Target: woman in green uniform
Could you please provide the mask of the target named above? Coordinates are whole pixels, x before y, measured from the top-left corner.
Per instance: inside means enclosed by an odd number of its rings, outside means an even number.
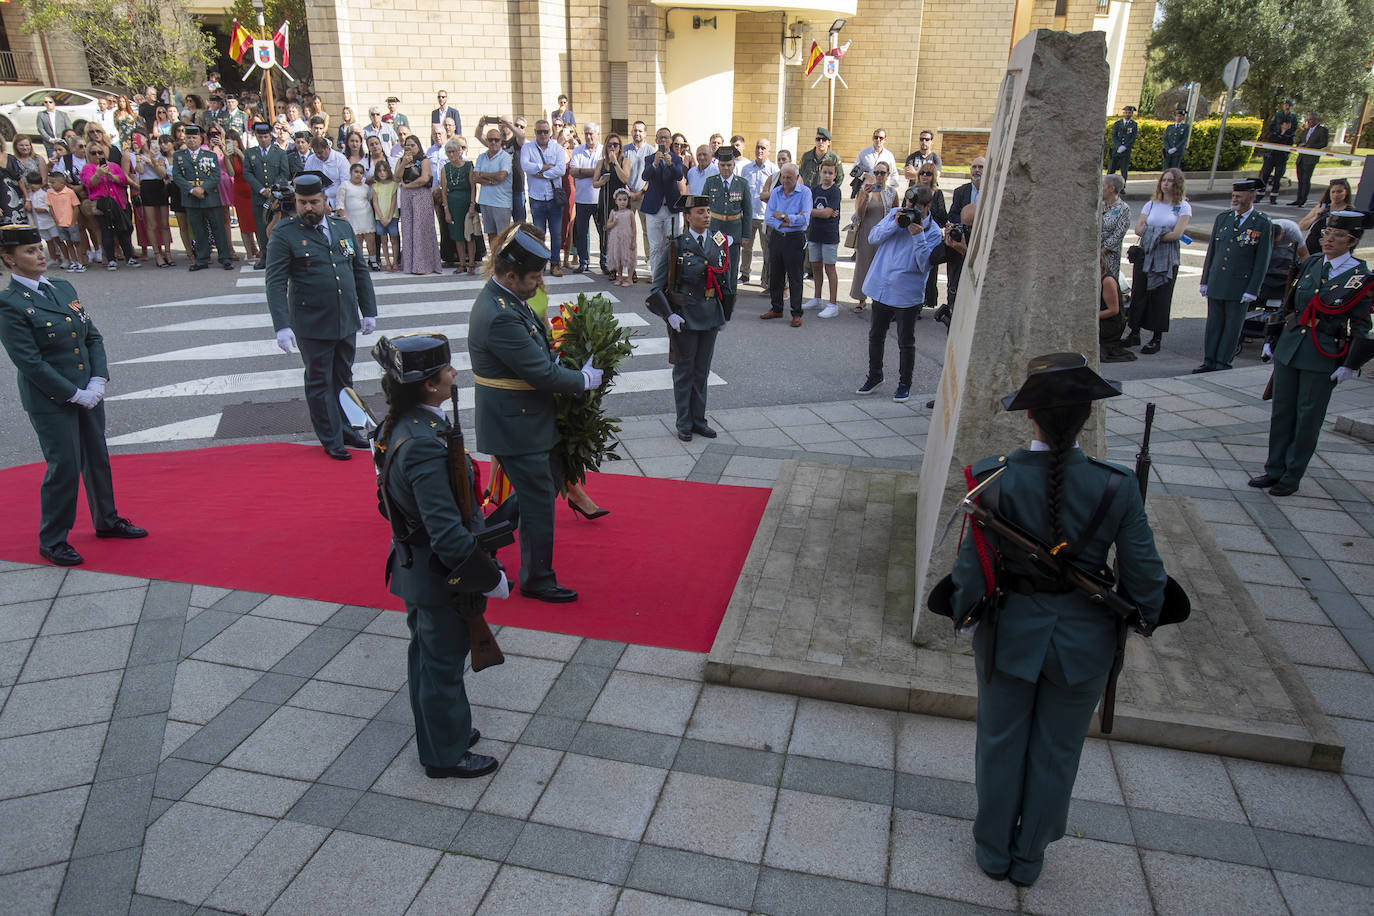
[[[460,137],[455,137],[445,142],[444,149],[448,162],[443,166],[444,210],[450,239],[456,243],[459,262],[453,273],[476,274],[476,266],[473,257],[473,247],[466,230],[467,220],[470,211],[475,212],[475,201],[472,178],[472,163],[465,160],[466,142]]]
[[[991,878],[1029,887],[1040,876],[1046,846],[1064,834],[1071,793],[1091,716],[1106,683],[1116,649],[1116,618],[1073,587],[1041,575],[1029,562],[1000,547],[995,536],[976,529],[961,545],[952,574],[955,617],[987,595],[994,580],[1007,595],[998,615],[979,624],[973,636],[978,688],[976,766],[977,813],[973,828],[977,863]],[[1096,400],[1120,394],[1120,386],[1098,377],[1082,354],[1065,352],[1031,359],[1025,385],[1002,401],[1007,410],[1027,410],[1034,437],[1029,447],[981,461],[968,469],[973,478],[984,479],[1001,468],[995,495],[985,489],[978,501],[1071,558],[1084,569],[1101,569],[1111,546],[1116,545],[1121,585],[1153,626],[1163,601],[1166,577],[1133,475],[1123,468],[1088,457],[1075,442]]]

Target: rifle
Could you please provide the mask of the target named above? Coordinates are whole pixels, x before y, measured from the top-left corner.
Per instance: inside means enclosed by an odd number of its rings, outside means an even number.
[[[1129,626],[1125,620],[1118,618],[1114,658],[1108,678],[1100,711],[1100,729],[1103,734],[1110,734],[1113,727],[1117,682],[1124,664],[1124,658]],[[1143,503],[1147,493],[1150,469],[1152,462],[1149,452],[1149,443],[1156,407],[1155,402],[1149,402],[1146,407],[1145,422],[1141,448],[1137,455],[1135,471],[1137,483]],[[1120,577],[1118,568],[1118,582]]]
[[[453,411],[453,423],[448,434],[448,456],[454,494],[465,525],[478,541],[475,549],[486,550],[494,556],[497,549],[513,542],[510,522],[503,522],[489,527],[483,523],[480,513],[474,511],[474,491],[459,413],[458,387],[453,385],[450,392]],[[460,599],[456,610],[464,617],[468,630],[472,670],[476,672],[503,663],[505,659],[478,603]]]

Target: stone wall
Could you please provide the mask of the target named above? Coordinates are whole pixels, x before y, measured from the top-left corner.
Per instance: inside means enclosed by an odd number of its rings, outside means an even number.
[[[569,7],[568,32],[571,51],[571,83],[566,91],[570,98],[570,105],[580,124],[595,121],[600,127],[603,135],[611,130],[610,89],[610,68],[605,24],[607,17],[606,0],[571,0]],[[552,100],[545,105],[556,105],[556,92]]]
[[[924,15],[920,43],[920,66],[913,108],[915,128],[936,130],[934,148],[943,155],[943,141],[939,127],[982,127],[991,123],[1011,41],[1013,3],[1007,0],[929,0]],[[889,146],[897,147],[889,133]]]
[[[1151,35],[1155,4],[1146,0],[1133,0],[1131,7],[1122,62],[1117,76],[1115,97],[1110,110],[1117,113],[1126,105],[1138,106],[1145,76],[1148,43]]]
[[[940,142],[940,153],[943,166],[967,166],[974,158],[986,155],[990,137],[990,130],[982,128],[963,128],[959,129],[936,129],[936,136]]]
[[[779,71],[781,56],[781,39],[785,16],[780,13],[740,13],[736,21],[734,102],[731,133],[746,136],[746,155],[753,156],[752,144],[761,137],[767,138],[776,150],[777,110],[779,95]],[[802,52],[810,47],[808,42]]]

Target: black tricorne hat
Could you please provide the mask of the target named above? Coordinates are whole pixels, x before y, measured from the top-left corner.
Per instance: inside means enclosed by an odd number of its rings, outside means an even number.
[[[322,194],[326,188],[332,185],[333,181],[322,172],[318,170],[310,170],[299,173],[293,181],[293,187],[296,194],[305,195],[311,195]]]
[[[431,377],[451,363],[451,352],[449,340],[445,335],[437,333],[414,333],[391,338],[384,336],[372,347],[371,355],[393,381],[405,384],[419,382]]]
[[[1355,210],[1344,210],[1330,213],[1325,224],[1327,228],[1339,229],[1360,237],[1365,229],[1369,227],[1371,214]]]
[[[1088,364],[1087,357],[1080,353],[1052,353],[1035,357],[1028,361],[1026,380],[1017,392],[1002,399],[1003,408],[1010,411],[1067,406],[1121,395],[1121,384],[1103,379]]]
[[[676,206],[679,210],[686,211],[698,207],[710,207],[711,203],[709,197],[705,195],[695,195],[690,194],[682,195],[677,201]]]
[[[1265,190],[1265,186],[1264,182],[1257,178],[1247,178],[1234,181],[1232,187],[1232,191],[1250,191],[1261,192]]]
[[[186,134],[198,134],[203,131],[199,125],[192,122],[183,125],[183,132]]]
[[[0,227],[0,247],[8,248],[28,244],[36,244],[41,242],[41,236],[39,230],[36,226],[25,224],[14,224]]]
[[[266,122],[261,121],[254,123],[253,128],[254,133],[270,134],[272,131],[271,125]]]
[[[714,158],[721,162],[733,161],[740,155],[733,145],[727,144],[723,144],[715,151]]]
[[[497,256],[498,261],[507,268],[522,273],[541,271],[552,256],[548,246],[521,228],[513,233],[506,245],[500,250]]]

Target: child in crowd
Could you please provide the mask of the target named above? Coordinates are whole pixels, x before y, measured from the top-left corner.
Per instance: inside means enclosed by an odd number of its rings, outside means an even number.
[[[384,157],[377,160],[374,166],[372,191],[376,233],[382,269],[387,272],[399,271],[400,243],[400,233],[397,206],[397,183],[389,161]]]
[[[630,208],[629,192],[623,187],[614,192],[614,209],[608,218],[604,228],[607,242],[607,265],[614,278],[615,285],[625,287],[632,285],[636,256],[636,237],[634,213]]]
[[[375,229],[377,224],[372,205],[373,190],[364,180],[366,170],[363,162],[355,162],[350,166],[349,181],[340,187],[337,199],[338,206],[353,229],[360,243],[365,244],[368,251],[375,252],[369,264],[370,269],[378,269],[375,253],[376,247]]]
[[[85,251],[81,233],[75,222],[80,201],[74,190],[68,186],[67,177],[62,171],[53,171],[49,178],[50,188],[45,195],[45,205],[51,214],[56,230],[55,238],[60,252],[67,262],[64,269],[75,272],[86,272]]]
[[[825,162],[819,167],[820,183],[812,188],[813,208],[808,229],[808,245],[815,295],[807,307],[820,307],[824,280],[829,282],[829,298],[819,317],[832,318],[838,315],[837,296],[838,278],[836,265],[839,239],[839,218],[842,196],[839,186],[835,184],[836,168],[832,163]]]
[[[56,224],[47,202],[47,193],[42,184],[41,176],[36,172],[29,172],[26,178],[27,192],[26,206],[32,215],[33,223],[39,231],[40,236],[46,243],[50,260],[61,264],[65,269],[69,269],[70,261],[61,257]]]

